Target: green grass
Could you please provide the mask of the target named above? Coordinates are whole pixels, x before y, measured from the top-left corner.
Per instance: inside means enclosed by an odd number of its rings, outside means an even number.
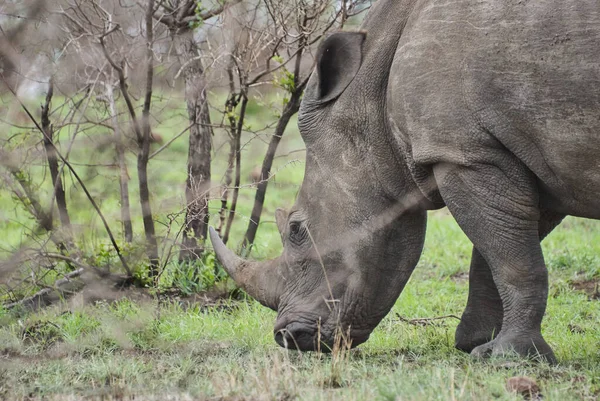
[[[373,333],[370,340],[356,350],[329,355],[288,351],[279,348],[271,338],[275,314],[253,301],[230,301],[213,308],[183,307],[171,302],[161,303],[151,300],[135,302],[126,300],[78,307],[64,304],[18,318],[6,312],[1,317],[0,398],[21,399],[29,395],[59,399],[69,395],[100,397],[177,397],[193,399],[403,400],[495,399],[506,400],[520,399],[505,390],[505,381],[512,376],[525,375],[536,379],[546,400],[596,399],[600,393],[600,302],[570,287],[579,280],[598,279],[600,227],[594,222],[570,218],[544,242],[551,278],[551,294],[543,331],[561,361],[558,366],[537,365],[525,361],[505,359],[478,361],[452,348],[456,319],[444,319],[425,325],[414,325],[401,320],[461,313],[466,300],[467,284],[462,273],[467,272],[469,244],[449,215],[437,212],[431,214],[425,251],[417,270],[392,311]]]

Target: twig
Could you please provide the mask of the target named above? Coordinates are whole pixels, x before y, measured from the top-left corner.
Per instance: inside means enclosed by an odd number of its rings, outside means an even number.
[[[176,135],[169,140],[163,145],[158,149],[149,155],[149,159],[152,159],[164,150],[170,146],[173,142],[186,133],[187,133],[194,124],[190,124],[190,125],[186,127],[186,128]]]
[[[451,318],[461,320],[459,316],[453,315],[448,315],[430,318],[421,318],[409,319],[404,317],[397,313],[396,312],[396,316],[400,321],[416,326],[425,326],[433,324],[433,321]]]
[[[236,210],[241,180],[241,149],[240,151],[241,134],[248,102],[248,98],[244,90],[242,94],[242,102],[239,117],[237,123],[236,132],[234,133],[235,155],[235,180],[231,206],[230,207],[225,231],[223,238],[224,243],[228,240],[232,224],[235,217]]]
[[[289,156],[292,154],[302,152],[306,152],[306,148],[301,148],[303,149],[299,149],[293,150],[287,153],[278,155],[273,158],[275,159]]]

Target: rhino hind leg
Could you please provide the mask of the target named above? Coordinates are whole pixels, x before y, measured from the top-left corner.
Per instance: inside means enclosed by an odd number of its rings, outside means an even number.
[[[536,178],[526,166],[511,154],[500,149],[491,149],[485,163],[476,163],[467,167],[458,165],[442,164],[434,166],[435,178],[444,201],[462,229],[488,264],[502,303],[503,315],[501,328],[495,339],[474,348],[471,353],[476,356],[500,356],[515,352],[524,357],[539,357],[550,362],[555,362],[554,353],[541,335],[541,323],[545,313],[548,291],[548,275],[542,252],[539,232],[541,215]]]
[[[502,301],[494,282],[491,270],[486,261],[476,248],[473,248],[469,276],[469,291],[467,304],[455,333],[455,348],[469,353],[476,347],[491,341],[501,330],[503,315]],[[565,215],[543,210],[540,216],[538,231],[540,242],[564,219]]]
[[[502,301],[495,284],[489,267],[482,255],[478,252],[476,248],[473,248],[469,276],[469,291],[467,304],[456,331],[455,338],[455,347],[461,351],[470,352],[476,347],[492,340],[501,330],[503,315]]]

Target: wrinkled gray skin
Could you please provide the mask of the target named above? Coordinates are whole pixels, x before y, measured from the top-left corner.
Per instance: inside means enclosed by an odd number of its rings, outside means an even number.
[[[392,307],[421,255],[426,223],[426,210],[447,207],[474,245],[470,271],[469,300],[456,334],[456,347],[477,355],[502,355],[511,351],[555,361],[553,353],[539,331],[546,306],[548,283],[540,242],[567,214],[600,220],[600,4],[591,0],[499,1],[380,0],[371,9],[360,32],[334,33],[320,45],[316,68],[307,87],[299,115],[300,131],[307,147],[305,178],[297,200],[288,214],[278,210],[277,218],[285,248],[280,258],[261,263],[240,260],[224,247],[213,230],[211,235],[217,254],[235,280],[262,303],[278,311],[274,335],[281,346],[309,350],[333,345],[336,328],[341,328],[355,346],[363,342]]]

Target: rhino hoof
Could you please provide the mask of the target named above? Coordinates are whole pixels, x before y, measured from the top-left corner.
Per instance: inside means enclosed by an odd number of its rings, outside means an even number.
[[[515,354],[521,357],[525,357],[535,361],[546,362],[550,364],[556,364],[557,360],[552,350],[540,334],[535,335],[521,335],[517,337],[509,336],[501,336],[489,342],[474,348],[470,354],[475,357],[508,357]]]

